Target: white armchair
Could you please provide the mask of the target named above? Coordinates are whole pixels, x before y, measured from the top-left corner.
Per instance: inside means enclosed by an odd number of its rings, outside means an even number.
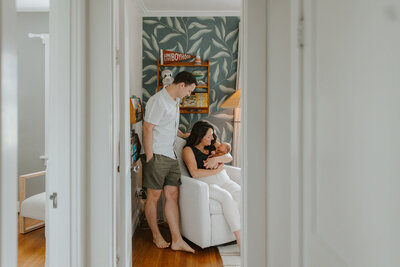
[[[39,172],[33,173],[19,176],[19,203],[20,207],[19,218],[19,228],[21,234],[25,234],[32,231],[45,226],[45,211],[46,193],[44,192],[34,195],[26,199],[25,191],[26,187],[26,180],[29,179],[46,175],[46,171],[41,171]],[[41,222],[29,227],[26,226],[26,218],[30,218],[41,221]]]
[[[180,165],[182,176],[181,178],[182,184],[180,188],[180,195],[179,200],[181,223],[181,231],[183,236],[202,248],[223,244],[236,240],[224,217],[221,204],[215,200],[209,198],[209,190],[208,185],[199,179],[195,179],[190,177],[182,159],[182,150],[186,141],[178,137],[175,141],[175,151]],[[236,167],[225,166],[226,171],[232,180],[240,184],[241,169]]]

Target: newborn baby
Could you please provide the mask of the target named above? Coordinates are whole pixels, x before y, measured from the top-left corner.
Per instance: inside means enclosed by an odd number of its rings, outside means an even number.
[[[231,148],[231,145],[228,143],[224,142],[220,144],[218,145],[220,146],[216,147],[216,150],[211,152],[211,156],[209,157],[216,157],[221,156],[230,152]]]
[[[231,145],[228,143],[224,142],[216,146],[216,150],[211,152],[211,154],[208,159],[204,162],[204,166],[208,169],[213,169],[218,168],[219,165],[222,164],[232,161],[232,157],[229,152],[231,151]]]

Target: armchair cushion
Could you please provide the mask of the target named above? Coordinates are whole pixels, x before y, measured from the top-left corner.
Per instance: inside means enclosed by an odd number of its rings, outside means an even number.
[[[211,215],[216,214],[223,214],[223,211],[221,203],[213,199],[210,199],[210,204],[209,202],[210,209],[210,213]]]
[[[210,247],[211,223],[209,201],[209,188],[207,184],[198,180],[182,175],[181,179],[182,183],[180,187],[179,202],[181,222],[181,228],[182,235],[201,247]]]
[[[45,219],[45,208],[46,194],[47,193],[44,192],[37,194],[30,197],[24,200],[21,204],[21,215],[25,217],[31,218],[44,221]]]
[[[238,184],[241,185],[241,168],[227,165],[225,165],[225,169],[227,173],[231,180],[232,180]]]
[[[190,177],[190,176],[183,161],[182,154],[183,149],[186,144],[186,140],[182,138],[176,136],[174,144],[174,149],[177,159],[179,163],[181,174],[185,176]]]

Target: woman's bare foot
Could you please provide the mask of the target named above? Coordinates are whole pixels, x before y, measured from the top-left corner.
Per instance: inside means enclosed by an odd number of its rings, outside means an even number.
[[[159,237],[153,237],[153,243],[159,248],[166,248],[170,246],[170,243],[165,241],[162,236],[157,236]]]
[[[172,242],[171,249],[174,250],[184,251],[186,252],[195,253],[195,250],[190,247],[183,239],[181,239],[176,242]]]

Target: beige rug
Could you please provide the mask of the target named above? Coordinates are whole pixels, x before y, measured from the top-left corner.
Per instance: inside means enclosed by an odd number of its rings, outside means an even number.
[[[229,245],[217,246],[222,259],[223,263],[224,266],[229,267],[240,267],[241,262],[240,251],[240,250],[237,244],[233,244]]]

